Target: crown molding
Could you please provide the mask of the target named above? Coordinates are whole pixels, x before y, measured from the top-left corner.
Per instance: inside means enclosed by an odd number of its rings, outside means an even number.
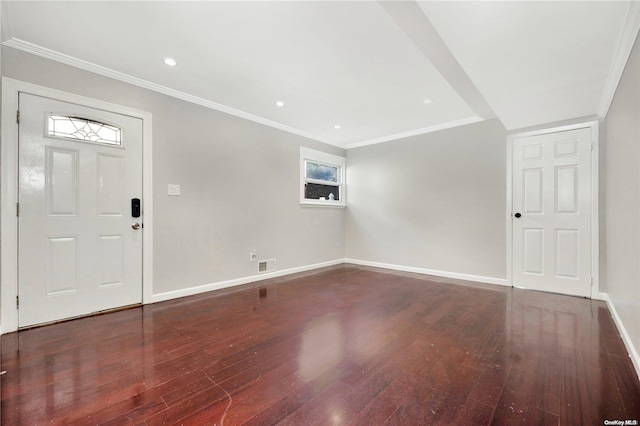
[[[280,130],[341,148],[345,148],[344,144],[315,135],[293,127],[218,103],[164,86],[77,58],[31,43],[15,38],[10,38],[1,43],[5,46],[41,57],[123,82],[172,97],[188,102],[235,116]]]
[[[484,121],[484,119],[478,116],[473,116],[468,118],[440,124],[424,128],[391,135],[379,138],[359,142],[346,145],[346,149],[350,149],[397,140],[409,137],[438,131]]]
[[[613,62],[606,80],[602,95],[598,109],[598,115],[604,118],[607,114],[612,102],[636,39],[640,29],[640,1],[631,1],[625,24],[618,43]]]
[[[8,34],[12,34],[11,22],[6,16],[6,11],[4,14],[4,4],[0,0],[0,41],[4,42],[6,40],[10,38]]]
[[[243,111],[193,95],[164,86],[87,61],[80,59],[16,38],[8,38],[1,45],[11,48],[113,79],[188,102],[245,119],[290,133],[344,149],[349,149],[391,141],[483,121],[484,119],[478,116],[474,116],[459,120],[377,138],[349,144],[341,143],[277,122]]]

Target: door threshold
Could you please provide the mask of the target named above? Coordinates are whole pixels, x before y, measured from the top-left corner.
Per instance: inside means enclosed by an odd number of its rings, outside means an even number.
[[[22,327],[18,327],[18,331],[22,331],[46,326],[56,324],[72,321],[78,319],[85,318],[107,314],[130,309],[139,307],[143,306],[142,303],[133,304],[120,307],[112,308],[83,315],[80,315],[72,317],[56,320],[48,322],[31,325]]]
[[[593,298],[589,296],[584,296],[565,293],[557,292],[549,290],[545,290],[533,288],[522,287],[514,285],[511,287],[517,289],[521,290],[532,291],[540,292],[557,295],[562,296],[574,297],[579,298],[587,299],[591,300]]]

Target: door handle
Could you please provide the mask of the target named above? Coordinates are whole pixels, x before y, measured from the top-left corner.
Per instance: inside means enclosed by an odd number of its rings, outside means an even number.
[[[517,212],[517,214],[516,212],[514,216],[517,218],[520,218],[521,217],[521,213]]]
[[[133,229],[136,230],[140,229],[141,227],[142,226],[138,223],[133,223],[132,226]]]

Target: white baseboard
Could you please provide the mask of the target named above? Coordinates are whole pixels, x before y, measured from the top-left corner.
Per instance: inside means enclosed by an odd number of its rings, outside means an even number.
[[[152,295],[151,299],[151,303],[159,302],[203,293],[279,277],[291,274],[347,263],[381,268],[436,276],[498,285],[508,286],[507,280],[498,278],[480,276],[405,266],[359,260],[355,259],[337,259],[335,260],[262,274],[224,281],[160,293]]]
[[[507,279],[481,276],[459,273],[406,266],[368,261],[348,258],[344,262],[358,265],[375,267],[413,273],[463,280],[505,286],[509,286]]]
[[[338,259],[330,261],[315,264],[292,268],[256,275],[236,279],[213,283],[177,290],[160,293],[152,295],[150,303],[154,303],[202,293],[231,287],[269,279],[296,273],[308,271],[320,268],[342,264],[344,263],[344,259]]]
[[[601,292],[597,292],[592,294],[591,299],[594,300],[604,301],[607,302],[608,300],[608,294],[606,293]]]
[[[640,357],[621,319],[618,314],[616,309],[609,296],[607,293],[598,293],[603,296],[611,313],[620,334],[634,366],[639,380],[640,380]]]

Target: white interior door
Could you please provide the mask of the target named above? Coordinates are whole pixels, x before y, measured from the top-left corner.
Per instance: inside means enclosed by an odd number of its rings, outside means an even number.
[[[580,296],[591,297],[591,128],[580,129],[513,139],[513,146],[513,286]]]
[[[20,120],[19,125],[19,171],[18,264],[19,326],[23,327],[92,313],[142,302],[142,216],[133,218],[131,200],[142,196],[142,123],[140,119],[28,94],[19,93]]]

